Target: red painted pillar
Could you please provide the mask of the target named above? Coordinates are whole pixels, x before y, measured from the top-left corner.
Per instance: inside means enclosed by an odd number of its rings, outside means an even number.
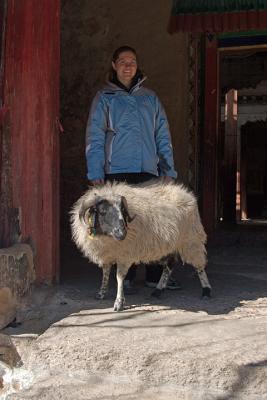
[[[203,223],[208,234],[213,232],[215,228],[217,220],[217,192],[216,188],[217,172],[217,148],[218,126],[218,60],[217,41],[216,36],[209,35],[206,39],[205,72],[205,83],[204,122],[203,147],[203,172],[202,203],[202,217]]]
[[[57,278],[59,266],[59,169],[59,134],[57,126],[57,119],[59,115],[59,77],[60,55],[60,0],[27,0],[23,1],[9,0],[7,9],[5,57],[4,102],[9,109],[9,127],[11,142],[11,159],[13,207],[19,210],[22,235],[22,240],[28,240],[33,246],[36,254],[35,261],[37,280],[50,282]]]

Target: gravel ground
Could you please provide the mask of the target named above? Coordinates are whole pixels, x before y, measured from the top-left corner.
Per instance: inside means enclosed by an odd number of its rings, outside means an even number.
[[[241,246],[236,243],[222,247],[214,247],[209,250],[208,272],[213,289],[213,297],[209,300],[202,300],[200,285],[191,267],[186,266],[174,272],[184,288],[178,291],[165,291],[160,300],[150,297],[151,290],[143,286],[142,271],[138,274],[137,294],[127,298],[127,309],[121,313],[114,313],[112,309],[115,293],[115,283],[112,282],[109,297],[101,302],[94,300],[94,294],[100,280],[100,272],[95,266],[87,267],[84,260],[68,257],[68,263],[73,266],[72,273],[66,276],[60,286],[35,288],[30,299],[25,303],[18,318],[22,324],[14,328],[7,328],[2,332],[10,335],[22,359],[22,367],[14,369],[6,380],[1,398],[10,400],[29,399],[122,400],[145,399],[164,400],[221,400],[232,399],[267,400],[267,249],[262,246]]]

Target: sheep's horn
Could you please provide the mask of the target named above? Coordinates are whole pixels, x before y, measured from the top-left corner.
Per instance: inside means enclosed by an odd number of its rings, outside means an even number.
[[[123,213],[125,220],[127,226],[127,222],[129,222],[129,223],[133,221],[136,216],[135,214],[132,218],[129,213],[127,201],[125,197],[123,196],[121,196],[122,213]]]
[[[84,201],[80,209],[79,213],[79,217],[80,221],[88,227],[90,224],[90,217],[93,212],[95,209],[95,205],[89,204],[85,202]]]

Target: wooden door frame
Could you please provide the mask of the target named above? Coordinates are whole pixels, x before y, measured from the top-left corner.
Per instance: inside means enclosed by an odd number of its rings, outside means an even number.
[[[225,115],[224,148],[224,156],[222,184],[223,186],[223,221],[234,223],[237,217],[236,212],[237,183],[239,183],[237,176],[238,167],[240,163],[238,162],[240,151],[238,140],[237,113],[237,90],[231,89],[226,93],[225,108]]]
[[[202,173],[202,219],[207,233],[212,234],[215,229],[217,221],[217,169],[218,127],[219,94],[218,65],[218,44],[216,35],[206,35],[205,56],[205,63],[204,114],[203,150]]]
[[[220,97],[219,90],[220,84],[219,80],[220,54],[223,52],[229,52],[243,51],[251,49],[256,50],[267,49],[267,44],[261,44],[247,45],[228,47],[219,47],[216,35],[207,34],[205,39],[206,43],[205,50],[205,68],[204,107],[203,151],[202,172],[202,215],[203,223],[208,234],[213,234],[218,223],[218,150],[219,121],[220,117]]]

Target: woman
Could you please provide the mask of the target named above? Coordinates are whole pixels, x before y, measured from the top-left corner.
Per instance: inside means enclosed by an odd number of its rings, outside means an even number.
[[[86,156],[88,173],[87,177],[92,185],[102,184],[106,181],[125,181],[131,184],[139,183],[160,177],[166,182],[176,178],[177,174],[174,168],[173,154],[171,140],[167,118],[164,110],[158,98],[154,92],[144,87],[142,83],[146,80],[138,66],[136,50],[128,46],[122,46],[115,51],[112,58],[112,65],[109,75],[109,80],[104,88],[97,93],[93,101],[89,115],[86,133]],[[161,274],[161,267],[157,271],[155,266],[151,267],[147,266],[146,283],[149,287],[156,284]],[[135,268],[131,267],[125,280],[126,288],[135,276]],[[174,283],[168,288],[179,288]]]

